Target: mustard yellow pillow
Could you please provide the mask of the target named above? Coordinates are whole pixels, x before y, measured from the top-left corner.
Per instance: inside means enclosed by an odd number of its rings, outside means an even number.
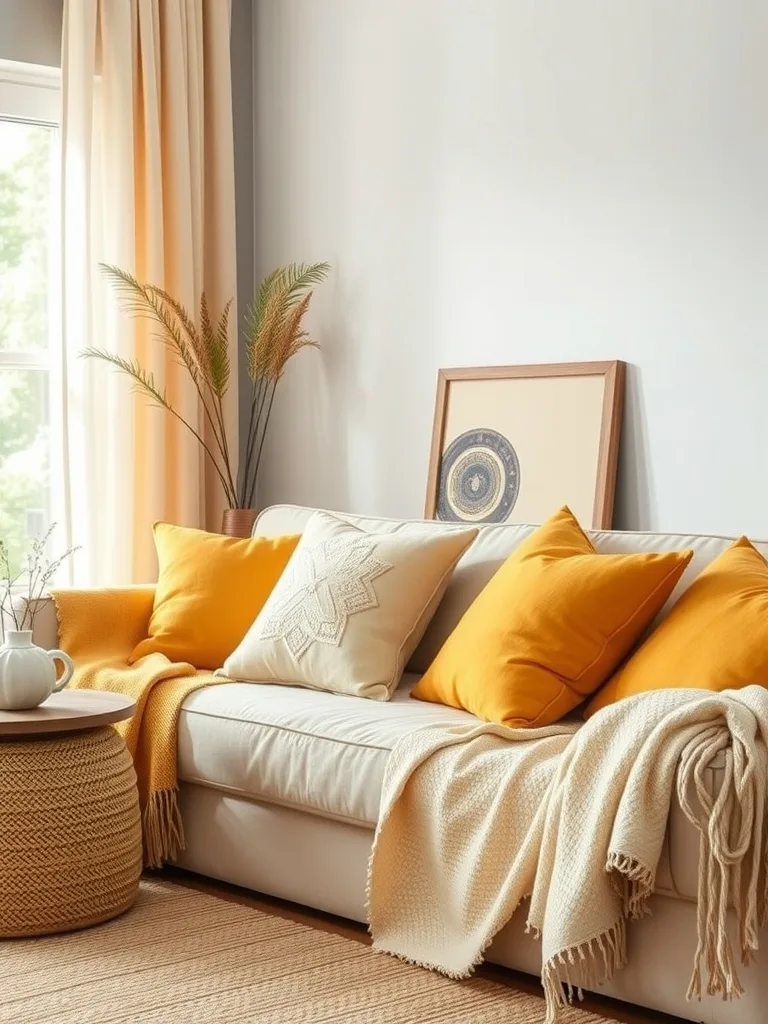
[[[713,691],[736,689],[755,683],[768,686],[768,563],[746,537],[742,537],[701,572],[671,611],[623,666],[594,697],[585,711],[585,717],[622,698],[650,690],[668,688],[700,688]]]
[[[159,575],[149,627],[149,636],[137,645],[130,658],[131,663],[150,653],[160,652],[173,661],[188,662],[201,669],[218,669],[238,645],[260,611],[297,545],[300,536],[240,539],[157,522],[154,527],[154,537],[159,563]]]
[[[625,655],[665,602],[692,556],[692,552],[599,555],[568,508],[562,509],[514,551],[471,605],[411,694],[417,698],[468,710],[482,719],[510,726],[544,726],[558,720],[596,690]]]

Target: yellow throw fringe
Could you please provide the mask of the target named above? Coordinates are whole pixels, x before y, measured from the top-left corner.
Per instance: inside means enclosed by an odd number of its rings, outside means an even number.
[[[177,790],[160,790],[150,794],[142,815],[145,866],[153,868],[159,867],[166,861],[175,859],[179,852],[185,848],[184,830],[179,807]]]
[[[154,653],[128,665],[128,659],[138,642],[147,636],[154,597],[154,587],[133,587],[121,589],[87,590],[60,590],[53,593],[59,625],[59,644],[73,659],[76,668],[71,687],[119,692],[136,700],[137,708],[131,719],[116,726],[134,759],[143,819],[145,866],[156,867],[176,858],[184,848],[184,832],[178,803],[177,738],[179,712],[185,699],[197,689],[226,681],[206,672],[198,672],[192,664],[171,662],[163,655]]]

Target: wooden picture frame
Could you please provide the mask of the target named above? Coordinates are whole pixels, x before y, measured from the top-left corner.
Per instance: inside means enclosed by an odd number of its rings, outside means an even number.
[[[612,521],[625,383],[625,364],[620,361],[439,369],[424,516],[466,523],[542,522],[566,503],[585,527],[610,528]]]

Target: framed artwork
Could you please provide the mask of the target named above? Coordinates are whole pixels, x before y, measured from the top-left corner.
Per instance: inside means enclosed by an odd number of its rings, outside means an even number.
[[[566,503],[585,526],[609,528],[612,520],[626,365],[621,361],[597,362],[444,369],[439,370],[425,510],[426,518],[469,523],[542,522]]]

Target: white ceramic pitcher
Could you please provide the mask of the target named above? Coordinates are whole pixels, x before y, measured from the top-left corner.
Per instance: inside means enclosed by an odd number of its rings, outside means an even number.
[[[71,679],[74,669],[73,663],[67,654],[59,650],[47,651],[33,644],[31,630],[9,631],[5,633],[5,641],[0,648],[0,710],[27,710],[38,706],[54,693],[63,689]],[[64,675],[57,682],[55,660],[61,661],[65,667]]]

